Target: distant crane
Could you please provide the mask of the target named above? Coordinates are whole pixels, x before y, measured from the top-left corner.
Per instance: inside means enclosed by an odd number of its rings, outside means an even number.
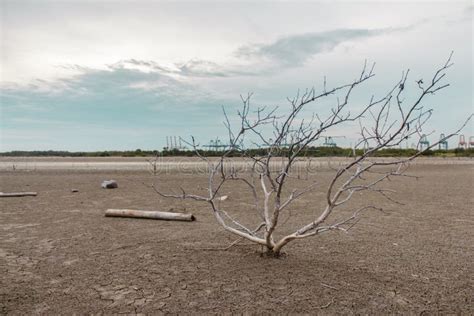
[[[201,146],[204,147],[211,151],[215,151],[226,150],[231,148],[236,149],[243,148],[243,144],[241,141],[240,145],[236,145],[226,144],[221,141],[217,136],[216,139],[211,139],[208,144]]]
[[[448,150],[448,141],[444,138],[446,137],[444,133],[442,133],[441,135],[440,133],[439,150]]]
[[[182,141],[181,137],[173,136],[166,136],[166,147],[163,149],[168,150],[186,150],[186,147],[182,145]]]
[[[465,138],[464,134],[461,134],[459,137],[458,149],[459,148],[466,148],[467,144],[465,140]]]
[[[424,133],[421,137],[419,142],[420,150],[424,150],[429,148],[430,146],[430,142],[428,140],[426,135]]]
[[[284,139],[281,139],[275,146],[282,148],[289,147],[295,142],[288,142],[286,137],[285,139]],[[261,144],[256,144],[256,143],[254,144],[260,148],[272,147],[271,146],[275,143],[273,142],[277,141],[272,138],[269,138],[265,143]]]
[[[326,147],[336,147],[337,145],[334,139],[335,138],[347,138],[344,136],[324,136],[324,141],[323,146]]]

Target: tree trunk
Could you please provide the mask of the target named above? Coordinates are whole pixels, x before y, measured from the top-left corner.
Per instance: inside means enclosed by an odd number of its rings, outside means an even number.
[[[273,258],[277,258],[281,257],[282,254],[281,251],[275,251],[275,249],[267,248],[266,252],[263,253],[264,256]]]

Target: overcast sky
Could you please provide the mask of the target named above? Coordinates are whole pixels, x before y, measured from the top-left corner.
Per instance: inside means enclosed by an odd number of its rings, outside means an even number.
[[[357,76],[365,60],[376,63],[376,77],[356,95],[351,106],[357,107],[372,94],[383,95],[399,80],[402,70],[410,68],[409,87],[416,94],[415,80],[430,77],[436,68],[444,63],[453,49],[455,65],[448,72],[447,80],[452,86],[429,98],[429,105],[436,110],[426,132],[434,131],[432,142],[441,134],[453,131],[473,111],[473,7],[471,1],[421,2],[404,1],[342,2],[233,2],[87,1],[46,1],[0,0],[0,42],[1,48],[0,86],[1,92],[0,133],[0,151],[21,150],[91,150],[162,149],[167,135],[189,136],[194,135],[203,143],[218,135],[225,136],[221,106],[225,106],[232,115],[240,105],[240,95],[254,92],[254,104],[288,106],[286,98],[294,95],[299,89],[312,88],[321,89],[325,75],[329,86],[349,82]],[[355,131],[349,127],[335,132],[348,137],[340,143],[348,145],[356,138]],[[324,113],[329,105],[322,103],[311,109]],[[466,136],[474,135],[473,123],[464,130]],[[450,140],[450,147],[455,146],[456,140]]]

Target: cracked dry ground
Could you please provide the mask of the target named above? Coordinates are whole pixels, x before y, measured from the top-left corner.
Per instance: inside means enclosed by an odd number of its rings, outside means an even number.
[[[367,212],[349,234],[334,232],[291,244],[282,259],[270,259],[259,256],[260,247],[243,242],[225,251],[218,251],[236,239],[218,226],[205,204],[188,201],[163,200],[141,183],[151,181],[151,175],[138,172],[82,172],[64,171],[0,172],[0,191],[38,191],[38,197],[4,198],[0,200],[0,314],[173,313],[205,314],[238,312],[261,313],[361,314],[400,313],[404,314],[437,313],[473,314],[474,260],[473,165],[412,166],[411,173],[422,177],[392,181],[389,187],[398,190],[397,199],[404,201],[405,205],[394,205],[373,194],[354,200],[354,207],[368,201],[384,206],[388,213]],[[132,219],[106,218],[102,215],[107,208],[155,209],[193,212],[199,220],[191,223]],[[316,173],[322,187],[294,204],[286,225],[293,228],[310,219],[324,203],[324,185],[332,174],[328,169]],[[184,187],[203,192],[204,177],[195,175],[161,174],[155,180],[162,188]],[[239,187],[236,193],[224,188],[229,197],[225,205],[241,221],[249,223],[253,215],[244,191]],[[119,188],[114,190],[101,190],[100,181],[111,178],[118,180]],[[71,193],[72,188],[78,189],[79,193]]]

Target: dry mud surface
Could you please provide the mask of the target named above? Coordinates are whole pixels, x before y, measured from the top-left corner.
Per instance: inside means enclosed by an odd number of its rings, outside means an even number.
[[[159,172],[170,172],[191,173],[197,170],[202,171],[206,169],[206,162],[196,157],[159,157],[155,158],[141,157],[0,157],[0,171],[28,171],[51,170],[70,170],[93,171],[150,171],[154,169]],[[340,167],[348,163],[352,159],[347,157],[313,157],[311,158],[302,158],[296,161],[295,165],[301,168],[309,167],[311,168]],[[474,165],[474,160],[469,157],[446,158],[440,157],[421,157],[412,162],[413,165]],[[248,169],[253,162],[239,158],[230,158],[227,164],[239,169]],[[271,166],[276,169],[280,168],[281,162],[275,157]],[[386,158],[377,158],[378,161],[388,161],[393,159],[388,157]],[[217,160],[211,156],[210,160]]]
[[[353,206],[371,203],[383,206],[387,213],[373,211],[363,214],[361,221],[348,233],[332,232],[291,244],[285,249],[286,255],[278,260],[260,256],[261,248],[244,241],[226,251],[220,250],[236,239],[219,227],[205,204],[189,201],[165,200],[141,183],[154,181],[163,189],[183,187],[203,193],[204,175],[163,173],[154,178],[145,171],[92,171],[62,170],[0,171],[0,192],[37,191],[38,197],[0,198],[0,314],[91,314],[136,313],[154,314],[167,313],[207,314],[242,312],[261,314],[305,313],[310,314],[474,314],[474,267],[473,164],[415,165],[410,171],[420,179],[406,178],[392,181],[389,186],[399,192],[394,196],[406,204],[398,205],[371,194],[354,200]],[[324,186],[333,172],[323,168],[314,175],[321,180],[321,187],[293,205],[285,224],[289,231],[310,220],[324,205]],[[122,208],[192,212],[198,219],[194,222],[174,222],[103,217],[107,208]],[[234,191],[224,188],[230,198],[222,204],[242,222],[251,223],[254,213],[242,187]],[[99,188],[103,179],[116,179],[119,184],[119,189],[107,190]],[[343,209],[334,219],[348,211]]]

